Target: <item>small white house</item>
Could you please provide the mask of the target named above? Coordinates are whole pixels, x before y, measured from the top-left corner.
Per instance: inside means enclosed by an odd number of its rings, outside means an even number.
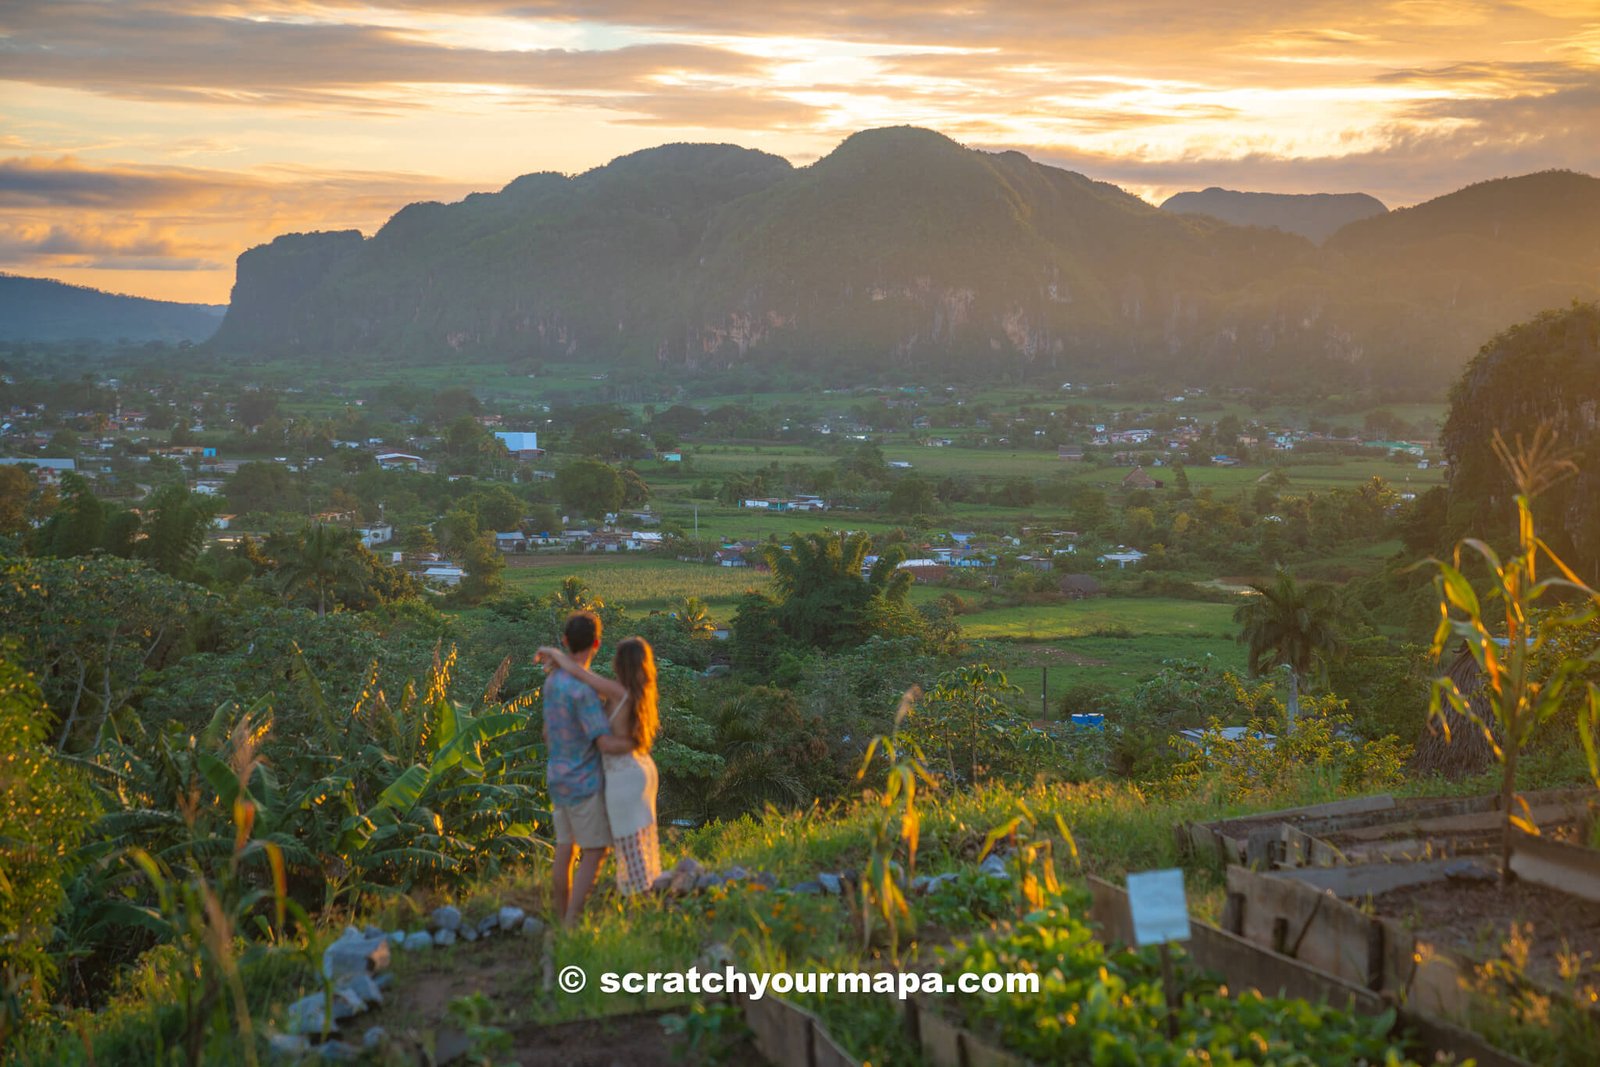
[[[394,532],[392,526],[386,523],[360,525],[356,528],[362,544],[369,549],[373,548],[378,545],[390,542],[393,538]]]
[[[428,567],[423,573],[423,578],[448,586],[457,586],[465,576],[465,571],[459,566],[442,564]]]
[[[1107,553],[1097,557],[1102,564],[1115,564],[1120,570],[1131,564],[1138,565],[1147,555],[1136,548],[1128,548],[1120,545],[1116,551]]]

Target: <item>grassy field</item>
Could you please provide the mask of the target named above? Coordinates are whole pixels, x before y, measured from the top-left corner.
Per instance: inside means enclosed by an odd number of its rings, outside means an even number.
[[[509,587],[514,591],[540,596],[556,591],[568,576],[577,576],[589,586],[591,593],[607,602],[626,606],[632,614],[674,610],[686,595],[702,597],[716,622],[726,623],[731,617],[739,597],[748,589],[764,587],[769,577],[750,569],[732,569],[662,558],[591,555],[536,557],[526,561],[516,558],[504,573]]]
[[[979,643],[983,656],[1006,671],[1011,681],[1022,688],[1030,705],[1038,706],[1048,680],[1048,707],[1054,715],[1061,694],[1071,687],[1087,683],[1118,689],[1130,688],[1154,673],[1168,660],[1213,657],[1225,666],[1243,668],[1244,652],[1235,640],[1234,604],[1173,599],[1140,598],[1104,598],[1041,606],[996,607],[960,617],[965,636]]]

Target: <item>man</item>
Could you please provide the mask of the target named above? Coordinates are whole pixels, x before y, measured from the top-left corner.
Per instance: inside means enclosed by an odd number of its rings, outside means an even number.
[[[612,842],[604,794],[601,756],[594,740],[611,732],[602,701],[596,691],[560,669],[548,672],[543,689],[545,736],[548,752],[547,785],[553,808],[556,840],[553,879],[553,891],[556,915],[568,926],[576,924]],[[601,621],[590,611],[570,615],[563,630],[563,645],[582,666],[588,669],[600,645]],[[576,877],[571,873],[575,849],[580,852]]]

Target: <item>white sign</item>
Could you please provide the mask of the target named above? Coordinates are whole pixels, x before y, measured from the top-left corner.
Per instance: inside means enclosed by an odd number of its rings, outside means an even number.
[[[1191,937],[1182,869],[1165,869],[1127,875],[1127,884],[1135,941],[1139,947],[1187,940]]]

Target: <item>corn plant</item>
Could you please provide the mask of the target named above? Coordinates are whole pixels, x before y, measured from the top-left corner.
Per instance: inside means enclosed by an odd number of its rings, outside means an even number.
[[[240,974],[241,965],[283,937],[290,915],[284,852],[277,843],[255,838],[258,804],[249,787],[262,767],[258,749],[270,726],[270,720],[258,723],[247,713],[232,728],[227,762],[205,753],[200,768],[230,819],[232,833],[226,860],[211,877],[205,873],[204,855],[214,853],[219,837],[202,819],[202,791],[197,783],[180,802],[180,812],[191,833],[187,874],[138,847],[128,849],[127,858],[148,878],[156,897],[155,907],[127,907],[128,915],[173,945],[183,961],[180,971],[184,1019],[181,1051],[187,1064],[200,1064],[208,1038],[238,1030],[241,1053],[252,1067],[257,1061],[252,1020]],[[248,927],[262,938],[241,958],[234,942]],[[294,914],[302,926],[307,925],[304,913],[294,907]]]
[[[979,857],[980,864],[1001,841],[1009,840],[1014,846],[1012,861],[1017,889],[1018,918],[1037,911],[1058,895],[1061,887],[1056,873],[1054,843],[1047,833],[1040,833],[1038,821],[1026,804],[1018,800],[1017,814],[989,831]],[[1075,838],[1060,815],[1056,813],[1053,821],[1075,868],[1081,870],[1081,863]]]
[[[894,855],[903,845],[905,857],[904,878],[913,878],[920,833],[920,815],[915,801],[919,782],[933,789],[938,785],[926,767],[921,750],[913,740],[902,738],[899,732],[920,692],[915,686],[902,696],[889,734],[874,736],[869,743],[856,779],[863,781],[879,751],[889,766],[883,790],[874,796],[869,788],[865,795],[875,808],[869,822],[869,858],[860,883],[864,948],[870,942],[875,914],[882,919],[889,935],[891,958],[898,963],[899,921],[911,917]]]
[[[1527,804],[1515,791],[1517,757],[1539,727],[1559,712],[1587,662],[1594,661],[1600,649],[1586,658],[1564,657],[1544,672],[1533,669],[1538,656],[1564,633],[1592,621],[1600,610],[1600,595],[1588,587],[1537,534],[1532,503],[1542,491],[1576,471],[1576,465],[1557,450],[1554,434],[1542,424],[1530,442],[1509,446],[1497,431],[1492,445],[1516,490],[1518,533],[1515,553],[1505,560],[1483,540],[1466,539],[1457,544],[1451,562],[1433,560],[1440,617],[1431,647],[1437,658],[1452,639],[1462,640],[1481,671],[1488,715],[1480,715],[1450,676],[1433,680],[1428,716],[1441,722],[1448,741],[1450,728],[1445,705],[1481,729],[1502,769],[1501,806],[1505,814],[1501,853],[1501,881],[1511,880],[1510,859],[1514,830],[1538,835]],[[1579,733],[1593,777],[1600,779],[1593,727],[1600,716],[1600,691],[1590,682],[1579,718]],[[1466,575],[1463,548],[1474,554],[1488,570],[1488,594],[1481,598]],[[1543,563],[1556,573],[1541,578]]]

